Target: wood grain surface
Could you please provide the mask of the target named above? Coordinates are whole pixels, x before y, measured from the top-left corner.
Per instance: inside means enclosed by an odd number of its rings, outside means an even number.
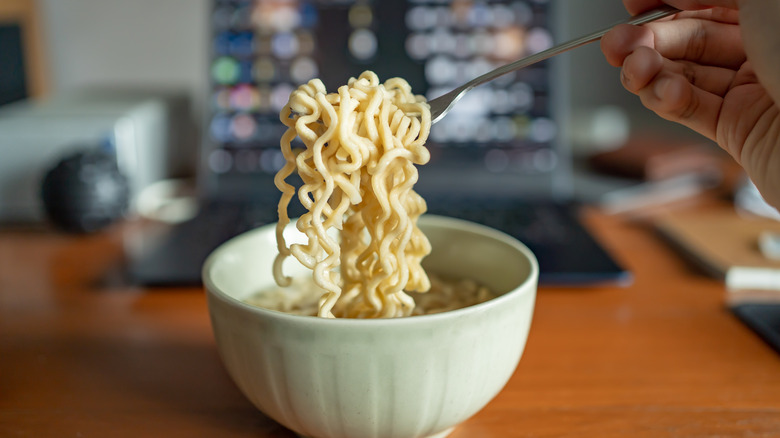
[[[505,389],[482,411],[457,428],[451,437],[647,437],[780,436],[780,357],[726,310],[722,283],[703,274],[679,256],[645,224],[587,210],[583,219],[601,242],[634,273],[634,281],[629,287],[541,288],[530,336],[521,364]],[[202,289],[145,289],[128,284],[122,273],[125,243],[134,241],[142,226],[127,222],[95,236],[70,236],[43,229],[0,231],[0,437],[295,437],[255,409],[232,384],[217,355]]]

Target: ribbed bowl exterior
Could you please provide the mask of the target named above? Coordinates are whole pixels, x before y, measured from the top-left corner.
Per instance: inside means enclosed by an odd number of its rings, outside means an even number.
[[[204,274],[217,277],[206,280],[209,309],[220,355],[230,375],[249,400],[268,416],[302,436],[322,438],[410,438],[431,436],[457,425],[483,408],[504,386],[513,373],[521,357],[530,327],[534,305],[538,267],[527,248],[508,257],[507,249],[520,243],[501,244],[497,253],[491,253],[486,238],[504,240],[509,237],[479,228],[478,240],[485,247],[455,247],[454,252],[465,251],[488,258],[490,275],[496,276],[495,265],[515,264],[511,279],[516,285],[498,298],[479,305],[436,315],[377,320],[336,320],[288,315],[247,306],[225,291],[225,283],[233,281],[230,270],[241,267],[240,257],[220,267],[217,256],[207,263]],[[438,240],[449,235],[448,245],[470,239],[457,239],[465,224],[456,221],[434,218],[420,225],[434,246],[433,265],[437,258],[456,272],[473,271],[475,261],[464,257],[451,258],[453,250],[436,253],[436,248],[446,246]],[[243,284],[252,283],[251,274],[235,274]],[[256,260],[252,264],[257,272],[272,266]],[[268,237],[255,235],[254,246],[269,241]],[[229,246],[222,256],[229,258]]]

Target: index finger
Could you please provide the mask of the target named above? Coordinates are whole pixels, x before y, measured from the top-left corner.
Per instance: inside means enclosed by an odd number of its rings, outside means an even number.
[[[668,4],[684,10],[694,10],[703,9],[711,7],[725,7],[737,9],[738,5],[738,0],[668,0],[664,1],[660,0],[623,0],[626,9],[630,14],[634,15],[665,4]]]

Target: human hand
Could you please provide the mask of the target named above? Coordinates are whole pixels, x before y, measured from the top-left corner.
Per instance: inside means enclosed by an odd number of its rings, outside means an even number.
[[[685,10],[669,19],[640,26],[619,25],[602,38],[601,46],[607,60],[614,66],[621,66],[621,81],[626,89],[639,96],[644,106],[666,119],[682,124],[715,141],[741,164],[768,202],[776,207],[780,206],[780,61],[780,0],[665,0],[669,4]],[[662,4],[661,0],[623,0],[627,10],[634,14]]]

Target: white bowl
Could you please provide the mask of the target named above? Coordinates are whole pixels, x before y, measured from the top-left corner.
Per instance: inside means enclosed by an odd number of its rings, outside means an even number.
[[[268,416],[302,436],[344,438],[406,438],[443,436],[481,409],[499,393],[513,373],[522,355],[531,323],[538,276],[538,263],[529,249],[510,236],[478,224],[425,214],[418,223],[432,244],[433,251],[424,261],[425,270],[443,275],[474,279],[501,295],[489,301],[461,309],[438,314],[379,320],[331,319],[286,314],[245,304],[242,300],[261,289],[273,285],[272,263],[277,252],[273,224],[239,235],[214,251],[205,263],[203,274],[211,319],[218,349],[229,375],[252,403]],[[291,257],[284,269],[286,273],[304,274],[308,272]],[[291,226],[287,230],[291,235],[298,232]]]

